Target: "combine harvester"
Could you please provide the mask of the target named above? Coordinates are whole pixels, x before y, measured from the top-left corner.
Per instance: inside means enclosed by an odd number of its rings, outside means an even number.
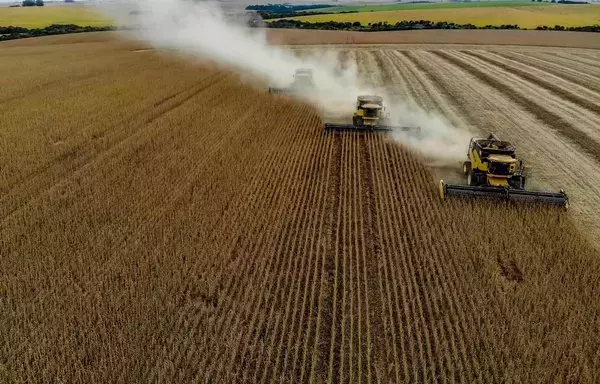
[[[284,88],[274,87],[269,87],[269,94],[285,94],[296,95],[304,93],[313,89],[314,88],[313,73],[311,69],[299,68],[301,69],[296,69],[294,76],[294,80],[289,87]]]
[[[458,185],[448,184],[441,180],[439,185],[440,193],[443,200],[448,196],[477,196],[497,198],[508,200],[545,203],[559,205],[568,208],[569,203],[568,198],[564,191],[556,192],[541,192],[525,190],[525,178],[522,160],[518,161],[515,154],[516,148],[509,142],[498,139],[493,133],[488,138],[472,138],[469,144],[467,159],[463,164],[463,171],[467,178],[467,185]]]
[[[324,128],[325,132],[348,131],[364,131],[369,132],[382,131],[386,132],[396,130],[420,132],[420,127],[395,126],[390,124],[390,114],[386,112],[383,104],[383,100],[382,96],[365,95],[357,97],[356,105],[356,109],[353,115],[352,124],[344,123],[325,123]]]

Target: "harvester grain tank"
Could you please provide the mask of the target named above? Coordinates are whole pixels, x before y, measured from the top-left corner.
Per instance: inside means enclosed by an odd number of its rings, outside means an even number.
[[[448,184],[441,180],[439,186],[440,194],[443,199],[450,196],[470,196],[493,197],[519,201],[536,202],[560,205],[568,208],[569,201],[565,191],[555,192],[525,191],[526,178],[522,161],[516,158],[516,147],[509,142],[501,140],[492,133],[487,138],[471,138],[468,149],[467,159],[463,164],[463,171],[467,179],[467,185]]]
[[[282,88],[278,87],[269,87],[269,93],[274,94],[296,94],[308,91],[314,88],[313,73],[311,69],[300,68],[295,71],[294,75],[294,79],[290,86]]]
[[[353,114],[352,124],[344,123],[325,123],[324,128],[326,132],[337,131],[367,131],[367,132],[400,130],[405,131],[411,131],[420,132],[420,127],[396,126],[391,124],[390,114],[386,110],[381,96],[373,95],[362,95],[357,97],[356,108]]]

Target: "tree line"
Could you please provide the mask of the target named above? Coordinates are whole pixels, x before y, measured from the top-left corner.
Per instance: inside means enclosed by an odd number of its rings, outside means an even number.
[[[329,14],[333,13],[321,12],[317,11],[295,12],[297,11],[283,12],[259,11],[255,12],[264,20],[282,18],[288,18],[302,16],[320,15]],[[359,13],[358,11],[354,11],[350,10],[351,11],[346,11],[338,12],[335,14]]]
[[[282,4],[272,4],[270,3],[265,5],[249,5],[244,9],[255,11],[262,11],[276,13],[286,13],[305,10],[316,9],[329,8],[334,6],[330,4],[312,4],[304,5]]]
[[[91,32],[115,30],[118,28],[111,26],[80,26],[72,24],[55,24],[42,28],[36,28],[30,29],[22,27],[16,27],[12,26],[6,27],[0,27],[0,41],[12,40],[17,39],[42,36],[63,34],[76,33]]]
[[[427,20],[422,20],[402,21],[392,24],[385,22],[370,23],[367,25],[363,25],[359,22],[337,22],[333,21],[323,22],[309,22],[291,19],[281,19],[267,23],[268,28],[303,29],[334,30],[362,31],[364,32],[387,31],[415,30],[434,29],[484,29],[525,30],[516,24],[490,25],[482,26],[478,26],[471,24],[461,24],[450,22],[434,22]],[[534,29],[539,30],[574,31],[589,32],[600,32],[600,25],[596,25],[573,27],[567,27],[559,25],[553,26],[539,26]]]
[[[44,1],[42,0],[24,0],[22,3],[23,8],[24,7],[33,6],[44,6]]]

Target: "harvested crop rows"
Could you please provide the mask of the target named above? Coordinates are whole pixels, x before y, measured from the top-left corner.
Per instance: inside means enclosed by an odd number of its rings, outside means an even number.
[[[13,65],[4,56],[21,55],[26,69],[42,57],[55,83],[35,77],[19,86],[5,78],[1,106],[10,112],[1,116],[0,291],[0,382],[437,382],[598,382],[600,378],[600,258],[574,224],[594,220],[589,214],[600,197],[593,143],[597,143],[598,91],[592,82],[573,83],[574,72],[549,60],[554,51],[528,52],[493,48],[484,56],[480,49],[432,51],[392,48],[349,49],[340,57],[357,61],[363,73],[368,62],[384,69],[371,75],[374,82],[390,84],[394,97],[415,102],[479,133],[490,129],[513,140],[535,172],[536,185],[566,189],[573,198],[574,217],[552,208],[439,200],[435,170],[424,165],[421,158],[385,136],[322,134],[321,119],[312,107],[243,86],[236,75],[159,56],[156,52],[133,52],[127,44],[111,41],[95,44],[93,59],[85,43],[57,44],[50,49],[14,46],[0,52],[0,67]],[[94,78],[84,71],[94,62],[107,68]],[[23,106],[24,97],[39,107],[32,117]],[[577,141],[574,130],[589,136],[588,143]],[[57,64],[63,54],[72,58],[65,68]],[[77,80],[66,87],[58,84],[74,75]],[[546,109],[561,120],[541,116]]]
[[[594,207],[600,204],[600,178],[595,170],[600,162],[600,93],[597,87],[600,80],[589,66],[580,63],[562,67],[546,60],[554,54],[553,50],[539,51],[529,54],[520,49],[513,50],[494,47],[490,50],[473,47],[465,50],[373,49],[356,50],[358,65],[366,67],[375,62],[382,68],[381,73],[372,80],[377,83],[393,85],[387,88],[400,100],[409,100],[446,117],[457,126],[469,128],[474,134],[481,135],[493,132],[514,142],[530,170],[532,187],[552,190],[565,189],[571,197],[574,212],[585,231],[590,231],[593,238],[600,238],[600,225]],[[574,83],[573,77],[581,80]]]

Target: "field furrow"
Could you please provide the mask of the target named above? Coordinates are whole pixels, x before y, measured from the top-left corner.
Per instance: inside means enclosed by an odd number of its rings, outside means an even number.
[[[598,68],[585,62],[580,61],[575,58],[569,54],[563,54],[559,52],[555,51],[545,51],[537,52],[533,51],[527,53],[527,55],[560,65],[573,70],[598,78],[600,77],[600,68]]]
[[[564,82],[567,81],[593,91],[597,94],[600,92],[600,78],[550,61],[548,61],[519,52],[495,51],[494,54],[509,60],[513,60],[523,65],[526,65],[539,71],[549,73],[560,79]]]
[[[574,107],[580,106],[596,114],[600,114],[600,94],[592,91],[584,87],[578,87],[546,72],[533,70],[517,61],[504,58],[489,52],[475,51],[462,51],[494,66],[501,68],[507,72],[512,73],[534,84],[551,92],[557,96],[572,103]]]
[[[597,59],[588,57],[583,55],[573,54],[557,51],[559,52],[553,52],[552,54],[559,57],[578,64],[582,64],[592,71],[596,74],[600,74],[600,64]]]
[[[600,140],[598,140],[598,134],[592,127],[575,120],[573,114],[562,111],[552,111],[550,106],[546,106],[544,102],[550,99],[535,89],[530,89],[533,95],[537,94],[541,99],[533,98],[530,93],[522,92],[521,86],[526,85],[513,76],[499,70],[495,73],[491,71],[479,69],[485,67],[475,59],[468,59],[463,55],[454,51],[450,53],[438,51],[434,53],[458,67],[464,67],[481,81],[493,87],[497,90],[505,94],[513,100],[522,108],[533,114],[536,118],[554,130],[578,145],[594,159],[600,162]]]
[[[456,56],[478,67],[485,65],[488,74],[494,79],[508,85],[506,91],[530,100],[537,105],[535,109],[542,113],[547,113],[551,109],[550,117],[558,117],[558,122],[563,128],[568,127],[569,131],[579,131],[582,135],[595,142],[595,145],[600,145],[600,135],[595,128],[600,122],[600,109],[593,99],[588,101],[572,93],[566,92],[553,84],[545,82],[500,62],[496,62],[486,57],[482,57],[469,51],[456,52]],[[585,148],[592,154],[596,153],[597,148]],[[527,93],[520,91],[523,89],[528,89]]]

